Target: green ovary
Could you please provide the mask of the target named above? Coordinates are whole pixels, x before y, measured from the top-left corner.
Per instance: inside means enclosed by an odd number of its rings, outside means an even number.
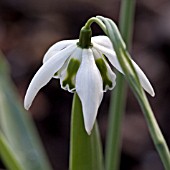
[[[100,72],[101,76],[103,80],[103,89],[107,88],[105,87],[108,86],[111,88],[112,86],[112,82],[109,78],[107,74],[108,72],[107,67],[103,59],[101,58],[97,59],[96,58],[95,62]]]
[[[72,58],[69,62],[67,69],[67,75],[65,79],[64,79],[62,83],[63,87],[67,87],[65,86],[68,85],[70,90],[74,89],[75,87],[75,85],[73,81],[76,74],[78,70],[80,65],[80,61],[76,59]]]

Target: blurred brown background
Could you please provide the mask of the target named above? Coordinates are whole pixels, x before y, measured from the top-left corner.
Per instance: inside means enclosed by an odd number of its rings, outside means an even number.
[[[120,0],[98,0],[94,1],[88,0],[73,0],[75,1],[64,0],[0,0],[0,47],[10,64],[11,70],[11,77],[16,85],[21,98],[22,103],[25,92],[31,79],[41,64],[43,55],[49,47],[51,45],[59,40],[66,39],[78,38],[80,29],[90,16],[103,15],[114,19],[118,24]],[[136,62],[140,65],[147,74],[155,89],[156,93],[156,98],[149,97],[152,106],[156,117],[169,146],[170,144],[170,110],[169,106],[170,94],[170,80],[169,76],[170,72],[170,0],[138,0],[136,4],[136,9],[133,44],[131,53]],[[68,92],[61,89],[59,81],[53,80],[40,91],[30,110],[42,140],[45,148],[54,170],[68,170],[69,150],[70,112],[73,95]],[[123,121],[122,134],[123,141],[122,144],[121,170],[163,170],[163,167],[149,135],[147,127],[142,113],[132,93],[129,90],[125,116]],[[103,144],[105,143],[105,139],[107,128],[107,112],[109,104],[110,90],[105,95],[99,110],[98,119],[100,127]],[[93,25],[93,35],[103,34],[99,28]],[[5,169],[1,163],[0,167]]]

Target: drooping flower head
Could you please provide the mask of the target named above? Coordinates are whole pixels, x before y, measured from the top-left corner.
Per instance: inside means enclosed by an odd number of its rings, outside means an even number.
[[[98,109],[102,100],[103,96],[103,92],[113,89],[116,84],[116,76],[112,70],[108,62],[113,66],[120,72],[124,74],[121,67],[119,63],[111,42],[107,36],[101,36],[91,37],[91,29],[82,28],[79,40],[66,40],[58,42],[51,47],[46,53],[43,59],[43,64],[34,76],[27,90],[24,102],[24,106],[27,110],[31,106],[32,102],[39,90],[49,82],[52,78],[56,78],[60,79],[60,83],[62,88],[71,92],[76,92],[81,100],[84,120],[85,128],[88,134],[90,134],[94,124],[97,115]],[[135,62],[131,60],[135,68],[142,86],[151,96],[154,96],[154,91],[149,81],[143,72]]]

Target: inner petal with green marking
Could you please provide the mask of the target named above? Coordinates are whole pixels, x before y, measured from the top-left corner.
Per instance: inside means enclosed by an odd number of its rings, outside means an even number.
[[[108,70],[106,65],[104,59],[100,58],[97,58],[95,61],[96,64],[100,72],[101,76],[103,80],[103,90],[106,89],[108,88],[106,87],[112,88],[113,84],[111,79],[109,78],[108,74]]]
[[[71,58],[68,64],[66,76],[62,82],[62,86],[66,88],[68,87],[66,86],[70,87],[67,89],[71,90],[74,90],[75,88],[75,82],[74,82],[76,74],[80,66],[80,61],[78,59],[72,58]]]

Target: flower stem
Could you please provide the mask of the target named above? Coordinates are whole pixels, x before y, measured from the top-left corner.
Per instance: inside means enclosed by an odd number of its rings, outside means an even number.
[[[121,67],[125,75],[127,80],[135,95],[138,100],[139,103],[143,112],[149,128],[149,131],[151,135],[152,139],[159,154],[163,164],[166,170],[170,170],[170,155],[168,147],[160,129],[152,111],[143,89],[140,83],[138,75],[132,62],[130,58],[131,58],[130,55],[122,43],[122,39],[114,22],[109,19],[101,17],[100,18],[105,24],[108,31],[108,35],[111,40]]]
[[[90,26],[89,28],[85,27],[82,27],[82,28],[79,35],[79,42],[77,44],[80,48],[84,49],[84,48],[88,49],[91,45],[91,40],[92,32]]]
[[[158,152],[164,166],[166,170],[170,170],[170,153],[168,147],[160,129],[154,115],[149,103],[146,96],[144,92],[140,95],[136,93],[136,95],[140,105],[143,112],[149,128],[150,133],[156,148]]]
[[[109,120],[108,127],[108,132],[106,140],[106,160],[105,158],[106,164],[106,170],[118,170],[119,168],[120,159],[121,137],[121,124],[124,110],[125,106],[126,86],[124,82],[123,76],[121,74],[117,74],[117,84],[115,89],[114,92],[112,92],[109,111],[109,115],[108,122]]]
[[[84,27],[88,29],[90,29],[92,23],[94,23],[94,22],[98,24],[102,30],[106,33],[106,28],[102,21],[95,17],[93,17],[89,19],[86,23]]]
[[[120,73],[117,72],[117,84],[115,89],[112,93],[111,98],[109,112],[108,132],[106,142],[106,170],[118,170],[119,168],[120,161],[121,139],[121,123],[122,121],[126,98],[126,86],[125,81],[123,77]],[[122,0],[121,6],[120,19],[120,29],[124,40],[128,48],[130,48],[131,44],[132,33],[133,23],[135,4],[135,0]]]

